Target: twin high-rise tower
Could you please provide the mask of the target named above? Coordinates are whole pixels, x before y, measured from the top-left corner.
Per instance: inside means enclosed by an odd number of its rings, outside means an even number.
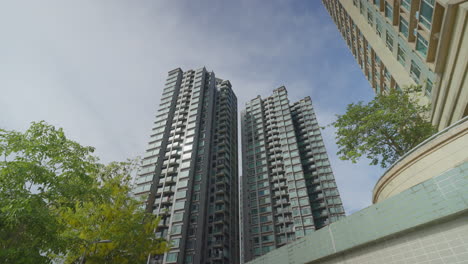
[[[240,263],[240,250],[246,262],[324,226],[344,216],[344,212],[312,106],[311,99],[307,97],[290,105],[285,87],[274,90],[273,95],[263,100],[259,97],[249,102],[242,114],[242,165],[243,171],[242,201],[239,202],[238,143],[237,126],[237,100],[229,81],[216,78],[214,73],[203,68],[184,72],[180,68],[169,72],[146,152],[135,185],[134,192],[145,204],[147,211],[160,215],[162,219],[155,234],[172,242],[172,249],[163,255],[152,257],[151,263]],[[243,235],[243,245],[240,247],[240,227]],[[239,210],[242,210],[242,224],[240,224]]]
[[[154,256],[154,263],[239,263],[239,257],[239,215],[238,180],[237,99],[231,88],[230,82],[216,78],[214,73],[203,68],[195,71],[191,70],[184,72],[180,69],[171,70],[168,76],[152,131],[151,138],[144,157],[134,193],[146,202],[146,209],[163,217],[155,234],[172,242],[172,250],[162,256]]]
[[[321,135],[319,126],[317,122],[310,97],[305,98],[295,103],[289,103],[287,92],[284,86],[274,90],[272,96],[263,99],[259,96],[247,103],[246,108],[242,113],[242,161],[243,175],[242,180],[243,256],[247,261],[304,236],[344,216],[344,211]]]

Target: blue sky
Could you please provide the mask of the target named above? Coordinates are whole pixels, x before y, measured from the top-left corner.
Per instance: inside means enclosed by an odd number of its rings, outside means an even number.
[[[361,100],[368,101],[373,97],[373,92],[322,4],[318,0],[226,1],[95,1],[91,0],[73,1],[54,0],[34,1],[3,1],[0,5],[0,128],[23,130],[33,121],[43,120],[65,129],[69,136],[83,144],[95,146],[102,161],[121,160],[143,154],[167,72],[175,68],[194,69],[204,66],[216,73],[217,77],[230,80],[239,100],[239,109],[243,108],[246,101],[258,96],[268,96],[274,88],[285,85],[292,101],[311,95],[320,125],[325,125],[333,121],[335,114],[343,114],[347,104]],[[328,128],[323,133],[337,182],[348,215],[371,204],[371,189],[382,172],[381,168],[368,166],[367,160],[357,164],[339,160],[335,155],[337,148],[334,142],[333,129]]]

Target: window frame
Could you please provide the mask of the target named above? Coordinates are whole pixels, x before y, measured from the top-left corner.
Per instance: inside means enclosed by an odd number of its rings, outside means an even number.
[[[403,34],[402,35],[406,37],[407,39],[409,36],[409,24],[407,20],[400,15],[399,28],[399,32]],[[403,25],[406,29],[406,31],[401,30]]]
[[[429,43],[418,31],[416,38],[416,41],[415,50],[424,58],[428,57],[427,56]],[[423,49],[419,48],[422,47]]]
[[[421,0],[419,11],[419,18],[418,20],[423,26],[429,30],[431,30],[433,17],[434,12],[434,8],[435,0],[425,0]],[[423,5],[426,5],[431,11],[430,18],[425,17],[423,14]],[[431,3],[429,3],[429,1],[433,2]]]
[[[385,5],[384,12],[385,18],[391,21],[393,25],[393,6],[389,3],[386,1],[385,0]]]
[[[385,41],[387,48],[389,48],[389,49],[392,53],[393,51],[394,38],[393,37],[388,30],[386,30],[386,34]]]
[[[419,84],[420,80],[421,72],[421,68],[416,64],[414,60],[411,61],[410,71],[410,75],[415,82]],[[413,70],[416,69],[418,73],[417,73]]]
[[[397,59],[404,67],[406,64],[406,52],[402,47],[401,49],[401,45],[398,45],[397,55]]]
[[[408,11],[410,11],[411,7],[411,0],[401,0],[401,6],[403,7]]]

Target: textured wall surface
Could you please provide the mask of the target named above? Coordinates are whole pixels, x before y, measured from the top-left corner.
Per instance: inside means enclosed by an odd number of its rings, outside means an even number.
[[[381,202],[373,205],[301,239],[260,257],[248,263],[282,264],[289,263],[387,263],[468,263],[468,161],[457,167],[400,193]]]
[[[426,263],[448,263],[452,264],[457,263],[468,263],[468,214],[463,214],[449,220],[442,221],[438,224],[420,228],[400,235],[396,235],[383,241],[372,243],[361,248],[335,256],[327,260],[319,260],[311,263],[332,264],[386,264],[409,263],[413,264]]]
[[[376,184],[373,193],[373,203],[380,202],[413,186],[427,180],[439,175],[448,170],[458,166],[463,163],[468,161],[468,117],[467,117],[447,129],[436,134],[410,151],[391,166],[383,175]]]

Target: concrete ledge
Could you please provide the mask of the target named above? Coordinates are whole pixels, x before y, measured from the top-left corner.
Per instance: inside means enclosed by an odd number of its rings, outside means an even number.
[[[465,162],[468,161],[468,118],[465,118],[436,134],[420,144],[392,165],[383,175],[376,184],[373,191],[373,203],[378,203],[392,196],[410,188],[422,182],[432,178]]]
[[[378,245],[380,241],[410,232],[415,229],[453,216],[460,215],[466,220],[466,214],[468,210],[468,162],[464,162],[456,167],[438,176],[416,185],[379,203],[375,204],[292,243],[275,250],[250,262],[251,264],[318,263],[348,263],[341,258],[350,252],[361,252],[362,248],[372,245]],[[373,256],[373,263],[387,263],[383,257]],[[463,230],[468,230],[468,221],[461,221]],[[367,250],[367,253],[372,254],[371,250]],[[365,263],[363,262],[348,262],[352,263]],[[468,248],[468,239],[465,247]],[[403,240],[408,239],[403,236]],[[331,258],[333,262],[328,262]]]

